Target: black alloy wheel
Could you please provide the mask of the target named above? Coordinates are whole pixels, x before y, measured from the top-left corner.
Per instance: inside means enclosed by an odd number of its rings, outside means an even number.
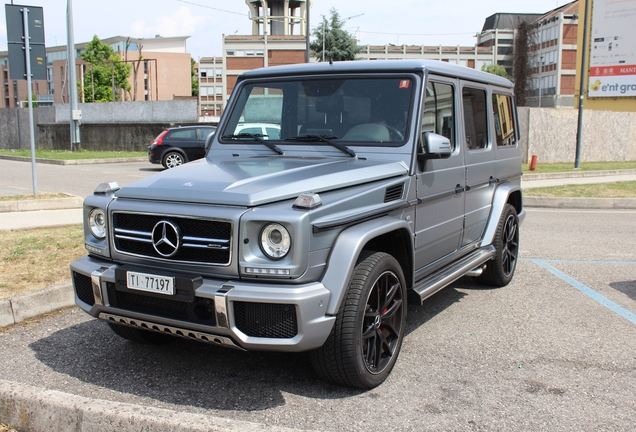
[[[498,225],[493,244],[495,247],[495,255],[493,259],[489,261],[485,270],[479,279],[482,283],[498,287],[506,286],[513,278],[518,258],[519,248],[519,224],[517,212],[512,205],[506,204]]]
[[[331,333],[324,345],[311,353],[312,363],[317,374],[323,379],[343,385],[365,389],[375,388],[387,379],[397,360],[405,333],[407,308],[405,279],[400,265],[391,255],[379,251],[368,256],[356,265]]]

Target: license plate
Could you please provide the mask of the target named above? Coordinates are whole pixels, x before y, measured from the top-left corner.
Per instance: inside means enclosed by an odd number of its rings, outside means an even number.
[[[127,288],[132,289],[169,295],[174,295],[174,277],[167,277],[150,274],[127,271]]]

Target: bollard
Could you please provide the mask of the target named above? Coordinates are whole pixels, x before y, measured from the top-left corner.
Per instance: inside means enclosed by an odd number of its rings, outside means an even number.
[[[530,165],[530,171],[535,171],[538,157],[537,155],[532,155]]]

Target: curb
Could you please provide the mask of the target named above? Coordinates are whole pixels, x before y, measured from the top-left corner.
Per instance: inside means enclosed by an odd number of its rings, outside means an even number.
[[[67,198],[34,199],[30,200],[14,200],[0,201],[0,213],[11,212],[31,211],[50,210],[81,208],[83,204],[83,198],[81,197],[67,194]]]
[[[146,406],[88,398],[24,384],[0,380],[0,414],[3,423],[7,423],[18,430],[70,432],[135,431],[171,432],[237,431],[253,432],[262,431],[293,431],[293,429],[209,416],[202,414],[186,413]]]
[[[40,163],[56,165],[77,165],[100,164],[116,163],[137,162],[149,161],[147,157],[132,157],[130,158],[118,158],[96,159],[61,160],[37,158],[35,159],[37,163]],[[31,158],[27,157],[16,156],[0,155],[0,159],[16,161],[31,162]]]
[[[20,294],[10,298],[0,299],[0,327],[4,327],[19,323],[28,319],[74,305],[75,295],[71,281],[68,281],[41,289]]]
[[[561,208],[566,209],[636,209],[636,198],[571,198],[549,197],[543,197],[523,196],[523,207]]]
[[[631,175],[636,174],[636,169],[624,169],[620,170],[610,170],[588,171],[557,172],[553,173],[527,173],[522,175],[522,180],[529,181],[539,180],[558,179],[571,178],[594,177],[599,177],[621,175]]]

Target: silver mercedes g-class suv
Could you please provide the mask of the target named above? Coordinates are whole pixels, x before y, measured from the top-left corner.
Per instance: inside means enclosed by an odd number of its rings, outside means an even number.
[[[84,203],[85,246],[89,254],[71,264],[77,305],[92,316],[106,321],[118,336],[143,343],[162,343],[175,336],[243,350],[308,351],[316,373],[328,381],[360,388],[372,388],[382,383],[395,365],[406,330],[407,296],[422,301],[463,276],[473,276],[490,285],[502,287],[512,280],[519,255],[519,226],[525,215],[522,203],[519,131],[512,83],[504,78],[448,63],[432,61],[359,61],[281,66],[250,71],[240,75],[205,158],[119,188],[115,183],[102,183]],[[245,132],[245,124],[270,125]]]

